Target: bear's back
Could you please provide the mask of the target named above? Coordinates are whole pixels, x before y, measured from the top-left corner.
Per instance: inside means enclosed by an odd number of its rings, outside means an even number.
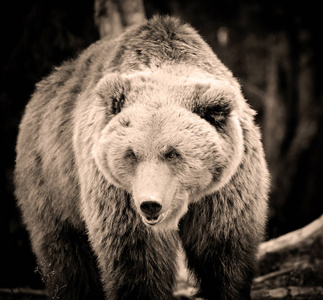
[[[186,64],[190,66],[194,65],[201,70],[214,75],[219,80],[223,78],[228,79],[232,79],[232,74],[219,60],[211,49],[194,29],[177,18],[169,17],[156,16],[144,24],[132,28],[124,33],[120,38],[112,58],[107,67],[111,72],[129,73],[162,66],[164,64]]]

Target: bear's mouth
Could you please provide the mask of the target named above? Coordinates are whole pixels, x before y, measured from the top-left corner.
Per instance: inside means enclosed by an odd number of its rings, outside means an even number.
[[[147,224],[151,226],[155,225],[162,221],[165,217],[166,216],[166,212],[159,215],[149,216],[143,216],[143,221]]]

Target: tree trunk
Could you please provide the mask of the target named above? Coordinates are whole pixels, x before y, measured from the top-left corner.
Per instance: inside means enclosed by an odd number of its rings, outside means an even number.
[[[263,127],[264,131],[264,146],[272,179],[271,198],[272,218],[275,222],[269,227],[274,229],[269,236],[276,236],[290,231],[299,221],[302,213],[301,201],[307,201],[309,206],[313,200],[308,196],[305,200],[303,194],[295,193],[295,187],[302,185],[306,187],[308,178],[297,178],[299,173],[308,171],[308,167],[305,167],[306,171],[301,170],[302,157],[310,150],[313,142],[317,137],[318,131],[320,110],[319,105],[315,100],[314,80],[315,80],[314,67],[312,63],[312,53],[305,45],[309,44],[310,36],[306,31],[294,31],[288,33],[284,32],[271,38],[269,43],[270,57],[267,66],[267,89],[265,94]],[[286,221],[286,215],[291,217]]]
[[[143,22],[146,18],[145,13],[143,2],[142,0],[95,0],[95,16],[94,14],[95,23],[99,30],[100,38],[107,37],[112,38],[122,33],[129,26]]]

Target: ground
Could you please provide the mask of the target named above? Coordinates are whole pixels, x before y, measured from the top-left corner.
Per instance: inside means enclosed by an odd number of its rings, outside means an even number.
[[[252,291],[252,300],[275,299],[287,299],[316,300],[323,299],[323,216],[302,229],[263,244],[261,247],[261,255],[258,274],[255,279]],[[47,299],[44,291],[40,290],[33,290],[24,288],[6,289],[1,288],[0,291],[0,300],[43,300]],[[177,290],[180,294],[190,295],[196,290],[192,282],[187,280],[187,273],[182,264],[180,271]]]

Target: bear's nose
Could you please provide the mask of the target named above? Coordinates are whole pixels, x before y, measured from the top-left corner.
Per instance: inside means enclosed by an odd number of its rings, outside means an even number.
[[[155,201],[144,201],[140,206],[141,211],[146,214],[148,215],[152,215],[156,214],[161,211],[162,207],[162,205]]]

